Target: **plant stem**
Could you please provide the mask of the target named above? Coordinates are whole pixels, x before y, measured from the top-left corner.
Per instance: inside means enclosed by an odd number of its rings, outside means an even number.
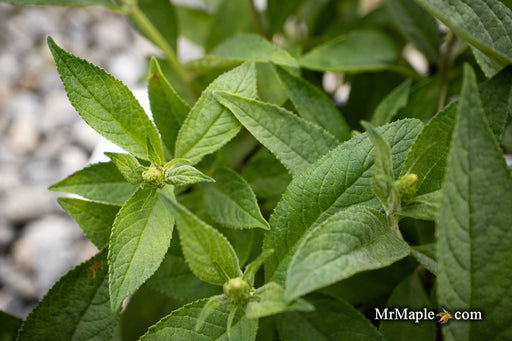
[[[451,57],[453,49],[455,45],[456,40],[456,36],[449,30],[448,35],[446,48],[442,57],[439,63],[439,71],[441,78],[441,82],[439,92],[439,96],[437,110],[438,112],[445,106],[446,102],[447,93],[448,85],[448,77],[449,67],[451,63]]]
[[[126,8],[129,16],[132,18],[147,35],[153,43],[157,45],[164,53],[171,67],[178,75],[194,98],[199,97],[192,84],[189,75],[179,62],[174,50],[167,42],[161,34],[139,8],[135,3]]]
[[[254,3],[255,0],[248,0],[249,2],[250,8],[254,23],[260,34],[268,40],[270,40],[270,39],[261,19],[260,13],[257,10]]]

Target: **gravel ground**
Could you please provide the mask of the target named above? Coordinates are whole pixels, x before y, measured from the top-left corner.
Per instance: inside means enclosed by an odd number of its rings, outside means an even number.
[[[17,7],[0,3],[0,309],[24,318],[58,278],[74,266],[93,255],[97,250],[84,236],[77,226],[58,205],[55,199],[59,194],[46,190],[49,185],[86,165],[100,137],[80,119],[68,101],[46,44],[46,36],[51,35],[59,45],[79,56],[101,66],[132,88],[139,88],[145,85],[138,82],[146,71],[146,56],[154,54],[158,51],[132,29],[122,15],[100,8],[71,9],[67,8]]]

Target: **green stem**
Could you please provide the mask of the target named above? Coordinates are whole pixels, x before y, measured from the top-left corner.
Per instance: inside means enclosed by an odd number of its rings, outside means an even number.
[[[194,98],[199,97],[192,84],[189,75],[179,62],[176,54],[174,50],[167,42],[161,34],[139,8],[136,3],[132,3],[125,7],[126,12],[137,25],[144,31],[151,41],[161,49],[165,55],[171,67],[178,75]]]
[[[260,13],[257,10],[254,3],[254,0],[248,0],[249,2],[250,8],[254,23],[260,34],[268,40],[270,40],[270,39],[261,19]]]
[[[404,239],[399,228],[398,222],[394,214],[387,214],[386,217],[387,215],[388,222],[391,228],[392,232],[394,232],[400,239],[404,240]]]
[[[439,112],[445,106],[446,102],[448,86],[448,75],[449,69],[451,62],[452,56],[452,52],[455,45],[456,40],[456,36],[452,32],[448,32],[448,38],[446,48],[444,53],[439,63],[439,71],[441,78],[441,82],[439,92],[439,96],[437,110]]]

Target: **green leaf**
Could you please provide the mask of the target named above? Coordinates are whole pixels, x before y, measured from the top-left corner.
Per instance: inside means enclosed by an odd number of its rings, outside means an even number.
[[[147,330],[151,326],[167,315],[173,310],[180,307],[181,305],[169,298],[145,285],[144,285],[132,295],[126,307],[122,312],[120,322],[122,337],[122,341],[137,341]]]
[[[147,154],[147,158],[151,163],[155,165],[159,165],[159,166],[164,164],[164,160],[163,156],[159,155],[149,138],[147,138],[146,141]]]
[[[113,226],[109,244],[109,284],[112,310],[117,310],[125,298],[136,290],[157,270],[169,247],[172,235],[174,220],[163,201],[164,193],[172,190],[166,187],[161,191],[151,188],[140,188],[135,193],[122,207],[116,217]]]
[[[226,237],[233,247],[238,257],[239,263],[241,267],[248,261],[254,248],[261,246],[261,240],[260,236],[262,231],[253,229],[249,230],[243,230],[228,228],[229,227],[216,226],[216,229]],[[257,244],[259,240],[260,244]]]
[[[347,140],[350,136],[350,128],[347,123],[334,104],[332,99],[328,97],[325,93],[301,78],[291,74],[283,68],[277,66],[275,69],[281,81],[287,89],[290,98],[300,115],[307,120],[317,124],[329,132],[340,141]]]
[[[122,153],[118,153],[106,152],[105,154],[110,158],[119,171],[127,181],[131,184],[135,185],[139,184],[143,182],[142,173],[144,168],[139,162],[136,158],[129,154]]]
[[[58,6],[75,7],[98,6],[104,6],[108,8],[115,9],[120,9],[120,6],[111,0],[1,0],[3,2],[18,6]]]
[[[296,11],[304,0],[290,0],[286,1],[278,0],[267,0],[267,7],[266,16],[268,20],[269,24],[268,28],[271,34],[283,30],[283,26],[286,20],[292,13]]]
[[[291,176],[283,165],[277,160],[273,154],[266,149],[261,149],[251,157],[247,163],[246,167],[242,170],[242,175],[252,187],[257,197],[265,199],[281,195],[291,181]]]
[[[315,311],[311,312],[289,312],[278,316],[277,320],[277,324],[280,340],[285,341],[308,341],[312,340],[319,341],[360,340],[375,340],[384,341],[383,337],[367,318],[348,303],[323,297],[316,297],[308,300],[315,306]]]
[[[438,213],[440,201],[441,194],[439,190],[431,192],[421,195],[415,197],[408,201],[406,205],[402,206],[398,214],[401,216],[410,217],[415,219],[428,220],[432,221],[436,219]]]
[[[207,318],[222,306],[229,304],[229,300],[224,294],[210,297],[206,303],[201,310],[195,326],[195,331],[198,331],[203,325]],[[227,329],[228,340],[229,339],[231,323],[230,324],[230,319],[228,316]],[[230,312],[230,317],[232,315]]]
[[[163,155],[157,131],[134,96],[126,86],[102,69],[65,51],[55,44],[52,38],[48,36],[48,44],[57,65],[57,68],[70,102],[87,124],[103,136],[125,150],[142,159],[147,159],[146,139],[149,138],[159,155]]]
[[[275,66],[270,62],[265,63],[256,63],[257,75],[257,84],[259,100],[281,106],[286,102],[289,96],[287,90],[279,79],[275,71]],[[290,72],[299,75],[301,70],[297,68],[287,67],[285,68]]]
[[[26,340],[106,340],[110,338],[117,321],[117,314],[111,313],[108,289],[106,251],[103,251],[70,271],[58,281],[54,285],[29,315],[23,324],[17,339],[21,341]]]
[[[176,144],[176,148],[175,157],[189,159],[193,164],[199,162],[204,155],[211,153],[217,150],[234,137],[240,131],[240,123],[234,118],[230,112],[215,100],[213,92],[222,90],[251,98],[256,97],[256,80],[255,67],[253,63],[246,63],[222,75],[209,85],[203,93],[192,109],[179,132]]]
[[[397,25],[401,33],[420,51],[421,51],[428,60],[433,63],[437,62],[439,57],[441,41],[438,25],[436,21],[429,13],[412,1],[408,0],[386,0],[387,8],[391,16],[393,23]]]
[[[109,238],[111,231],[111,227],[120,208],[119,206],[84,200],[66,197],[60,197],[56,199],[61,206],[77,223],[82,230],[85,236],[100,250],[108,245]]]
[[[211,50],[221,42],[234,35],[246,32],[254,32],[255,30],[254,23],[252,19],[252,15],[250,5],[248,1],[243,1],[221,0],[221,1],[211,19],[207,37],[203,46],[207,52]],[[229,17],[229,21],[225,19]]]
[[[279,160],[286,166],[293,175],[298,174],[338,144],[335,138],[324,130],[294,115],[290,112],[274,105],[222,92],[215,92],[215,98],[229,109],[251,134],[276,155]]]
[[[423,7],[447,26],[457,35],[464,39],[500,64],[505,65],[512,62],[512,11],[498,0],[454,0],[449,2],[442,0],[415,0]]]
[[[202,327],[196,332],[195,327],[201,311],[208,299],[199,300],[174,311],[169,315],[150,328],[146,334],[140,339],[141,341],[160,340],[188,340],[192,341],[223,340],[238,340],[251,341],[255,339],[258,326],[258,321],[248,319],[239,311],[235,316],[231,326],[230,335],[228,339],[226,328],[231,306],[227,305],[218,307],[214,312],[207,317]]]
[[[208,53],[210,55],[243,61],[248,60],[258,62],[270,62],[280,65],[298,68],[299,66],[296,60],[286,51],[272,44],[267,40],[256,34],[240,34],[228,39],[217,46],[217,47]]]
[[[435,275],[437,275],[436,247],[435,243],[427,244],[416,246],[411,247],[411,255],[425,268],[431,272]]]
[[[512,114],[512,109],[509,103],[512,81],[512,66],[508,66],[502,70],[493,77],[480,85],[479,90],[480,96],[487,120],[492,130],[500,142],[506,125],[507,118]]]
[[[137,0],[136,5],[147,18],[158,32],[166,43],[175,51],[177,47],[177,38],[178,34],[177,21],[177,17],[175,13],[174,7],[170,1],[166,0]],[[136,20],[131,20],[132,25],[144,36],[151,41],[151,37],[145,33],[145,30],[138,26]],[[153,43],[157,43],[154,40]]]
[[[472,52],[475,58],[475,59],[487,78],[491,78],[492,77],[502,69],[502,66],[490,58],[482,52],[474,47],[470,45],[471,52]]]
[[[23,322],[20,318],[14,316],[7,313],[3,311],[0,311],[0,340],[5,341],[12,341],[16,340],[17,335],[20,328]]]
[[[382,298],[387,298],[395,287],[413,271],[417,268],[417,262],[408,257],[387,267],[375,270],[364,271],[323,289],[318,291],[339,300],[346,301],[355,306],[360,306],[375,302],[382,302]]]
[[[388,301],[386,306],[400,309],[407,308],[411,311],[413,310],[420,311],[424,308],[431,308],[431,304],[427,294],[419,277],[418,272],[414,272],[413,275],[401,282],[394,290]],[[388,341],[404,341],[408,340],[427,341],[432,341],[436,340],[436,327],[435,323],[428,321],[420,323],[415,323],[416,321],[407,320],[403,321],[386,321],[381,322],[379,329],[380,331]]]
[[[163,143],[169,152],[173,153],[175,149],[175,144],[179,129],[185,120],[190,110],[190,108],[176,92],[165,77],[156,58],[152,58],[150,62],[148,77],[148,94],[154,121],[160,133]]]
[[[304,311],[310,311],[314,310],[314,307],[306,301],[301,299],[289,303],[284,300],[284,289],[274,282],[269,282],[255,291],[253,295],[254,299],[247,304],[245,309],[246,317],[252,319],[273,315],[287,311],[293,310]]]
[[[192,166],[186,165],[183,165],[170,169],[166,171],[166,183],[174,185],[179,186],[189,185],[201,182],[215,182],[215,180],[208,176],[204,174]]]
[[[285,300],[290,301],[318,289],[342,280],[362,271],[381,268],[389,265],[410,254],[410,250],[407,244],[393,233],[385,215],[377,211],[360,206],[355,206],[338,213],[308,231],[300,241],[288,269],[285,292]]]
[[[217,223],[235,229],[240,229],[261,228],[267,230],[269,229],[268,223],[263,217],[258,206],[256,197],[248,183],[236,172],[227,168],[222,168],[216,170],[213,176],[216,180],[215,184],[209,185],[204,187],[204,201],[207,212]]]
[[[135,191],[137,187],[131,184],[127,183],[125,179],[116,167],[111,161],[104,163],[98,163],[88,166],[53,184],[48,188],[49,190],[77,194],[88,199],[107,202],[115,204],[123,204]]]
[[[439,304],[446,307],[481,311],[486,321],[478,323],[449,323],[444,327],[443,334],[447,340],[464,340],[503,339],[512,338],[512,320],[510,312],[512,305],[512,297],[508,293],[510,284],[512,231],[509,226],[512,219],[512,176],[501,151],[485,118],[478,94],[475,76],[470,67],[465,66],[463,83],[457,121],[448,158],[439,215],[437,222],[438,300]]]
[[[411,83],[410,78],[402,83],[390,92],[379,104],[373,113],[370,121],[373,125],[378,126],[389,123],[398,112],[401,109],[406,106],[409,95]]]
[[[174,3],[175,9],[180,22],[178,22],[180,34],[198,45],[203,46],[209,31],[211,16],[206,9],[190,7],[187,7],[186,4],[180,4]]]
[[[153,276],[147,282],[148,285],[168,296],[188,303],[196,300],[221,293],[219,287],[203,282],[196,277],[191,271],[183,258],[168,253],[160,266]]]
[[[248,283],[251,287],[255,285],[254,284],[256,274],[265,261],[274,251],[273,249],[266,249],[268,250],[263,250],[261,254],[253,261],[249,264],[247,266],[242,277],[243,280]]]
[[[217,285],[222,285],[230,278],[235,278],[241,276],[241,272],[237,256],[228,240],[220,233],[215,229],[202,221],[192,213],[178,203],[170,200],[166,200],[168,209],[173,213],[177,220],[177,227],[179,232],[181,244],[186,261],[192,271],[197,277],[206,282]]]
[[[381,202],[384,209],[389,216],[400,208],[400,195],[394,181],[393,166],[391,154],[391,149],[388,142],[386,140],[370,123],[363,121],[361,123],[368,133],[374,147],[374,164],[372,176],[372,190]]]
[[[455,116],[457,108],[457,103],[451,103],[435,116],[430,121],[423,129],[414,143],[402,167],[401,176],[408,174],[414,174],[418,175],[417,188],[417,194],[423,194],[435,191],[439,189],[444,175],[447,154],[455,121]]]
[[[313,49],[304,55],[299,62],[303,68],[321,71],[360,72],[376,71],[378,70],[389,69],[390,65],[397,59],[398,54],[393,42],[387,35],[378,31],[355,31],[327,42]]]
[[[332,151],[309,168],[307,172],[302,173],[291,182],[270,219],[271,230],[265,235],[264,249],[274,249],[275,253],[271,255],[265,264],[266,278],[273,279],[279,284],[284,284],[286,270],[290,259],[289,254],[303,234],[311,227],[319,224],[330,216],[347,207],[358,204],[363,204],[376,208],[381,207],[371,189],[371,170],[373,163],[373,146],[366,133],[358,135]],[[390,145],[392,153],[393,165],[393,173],[396,177],[400,171],[403,161],[422,126],[421,122],[417,120],[402,120],[377,128]]]

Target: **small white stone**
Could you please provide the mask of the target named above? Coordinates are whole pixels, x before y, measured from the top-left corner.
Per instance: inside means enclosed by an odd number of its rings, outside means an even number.
[[[20,113],[19,117],[16,117],[14,121],[9,128],[8,133],[8,137],[9,143],[12,149],[17,153],[26,153],[34,151],[37,147],[39,142],[40,137],[39,133],[38,124],[36,117],[32,115]]]
[[[3,195],[3,202],[0,208],[0,216],[11,222],[18,223],[28,222],[35,219],[57,210],[58,206],[56,199],[57,194],[49,191],[45,186],[34,186],[24,185],[22,186],[12,187]]]
[[[25,226],[22,237],[14,244],[14,258],[17,265],[27,270],[32,270],[36,281],[36,285],[42,293],[46,292],[54,283],[58,279],[79,262],[76,243],[82,240],[82,232],[70,218],[63,217],[54,215],[50,215],[40,220],[35,221]]]

